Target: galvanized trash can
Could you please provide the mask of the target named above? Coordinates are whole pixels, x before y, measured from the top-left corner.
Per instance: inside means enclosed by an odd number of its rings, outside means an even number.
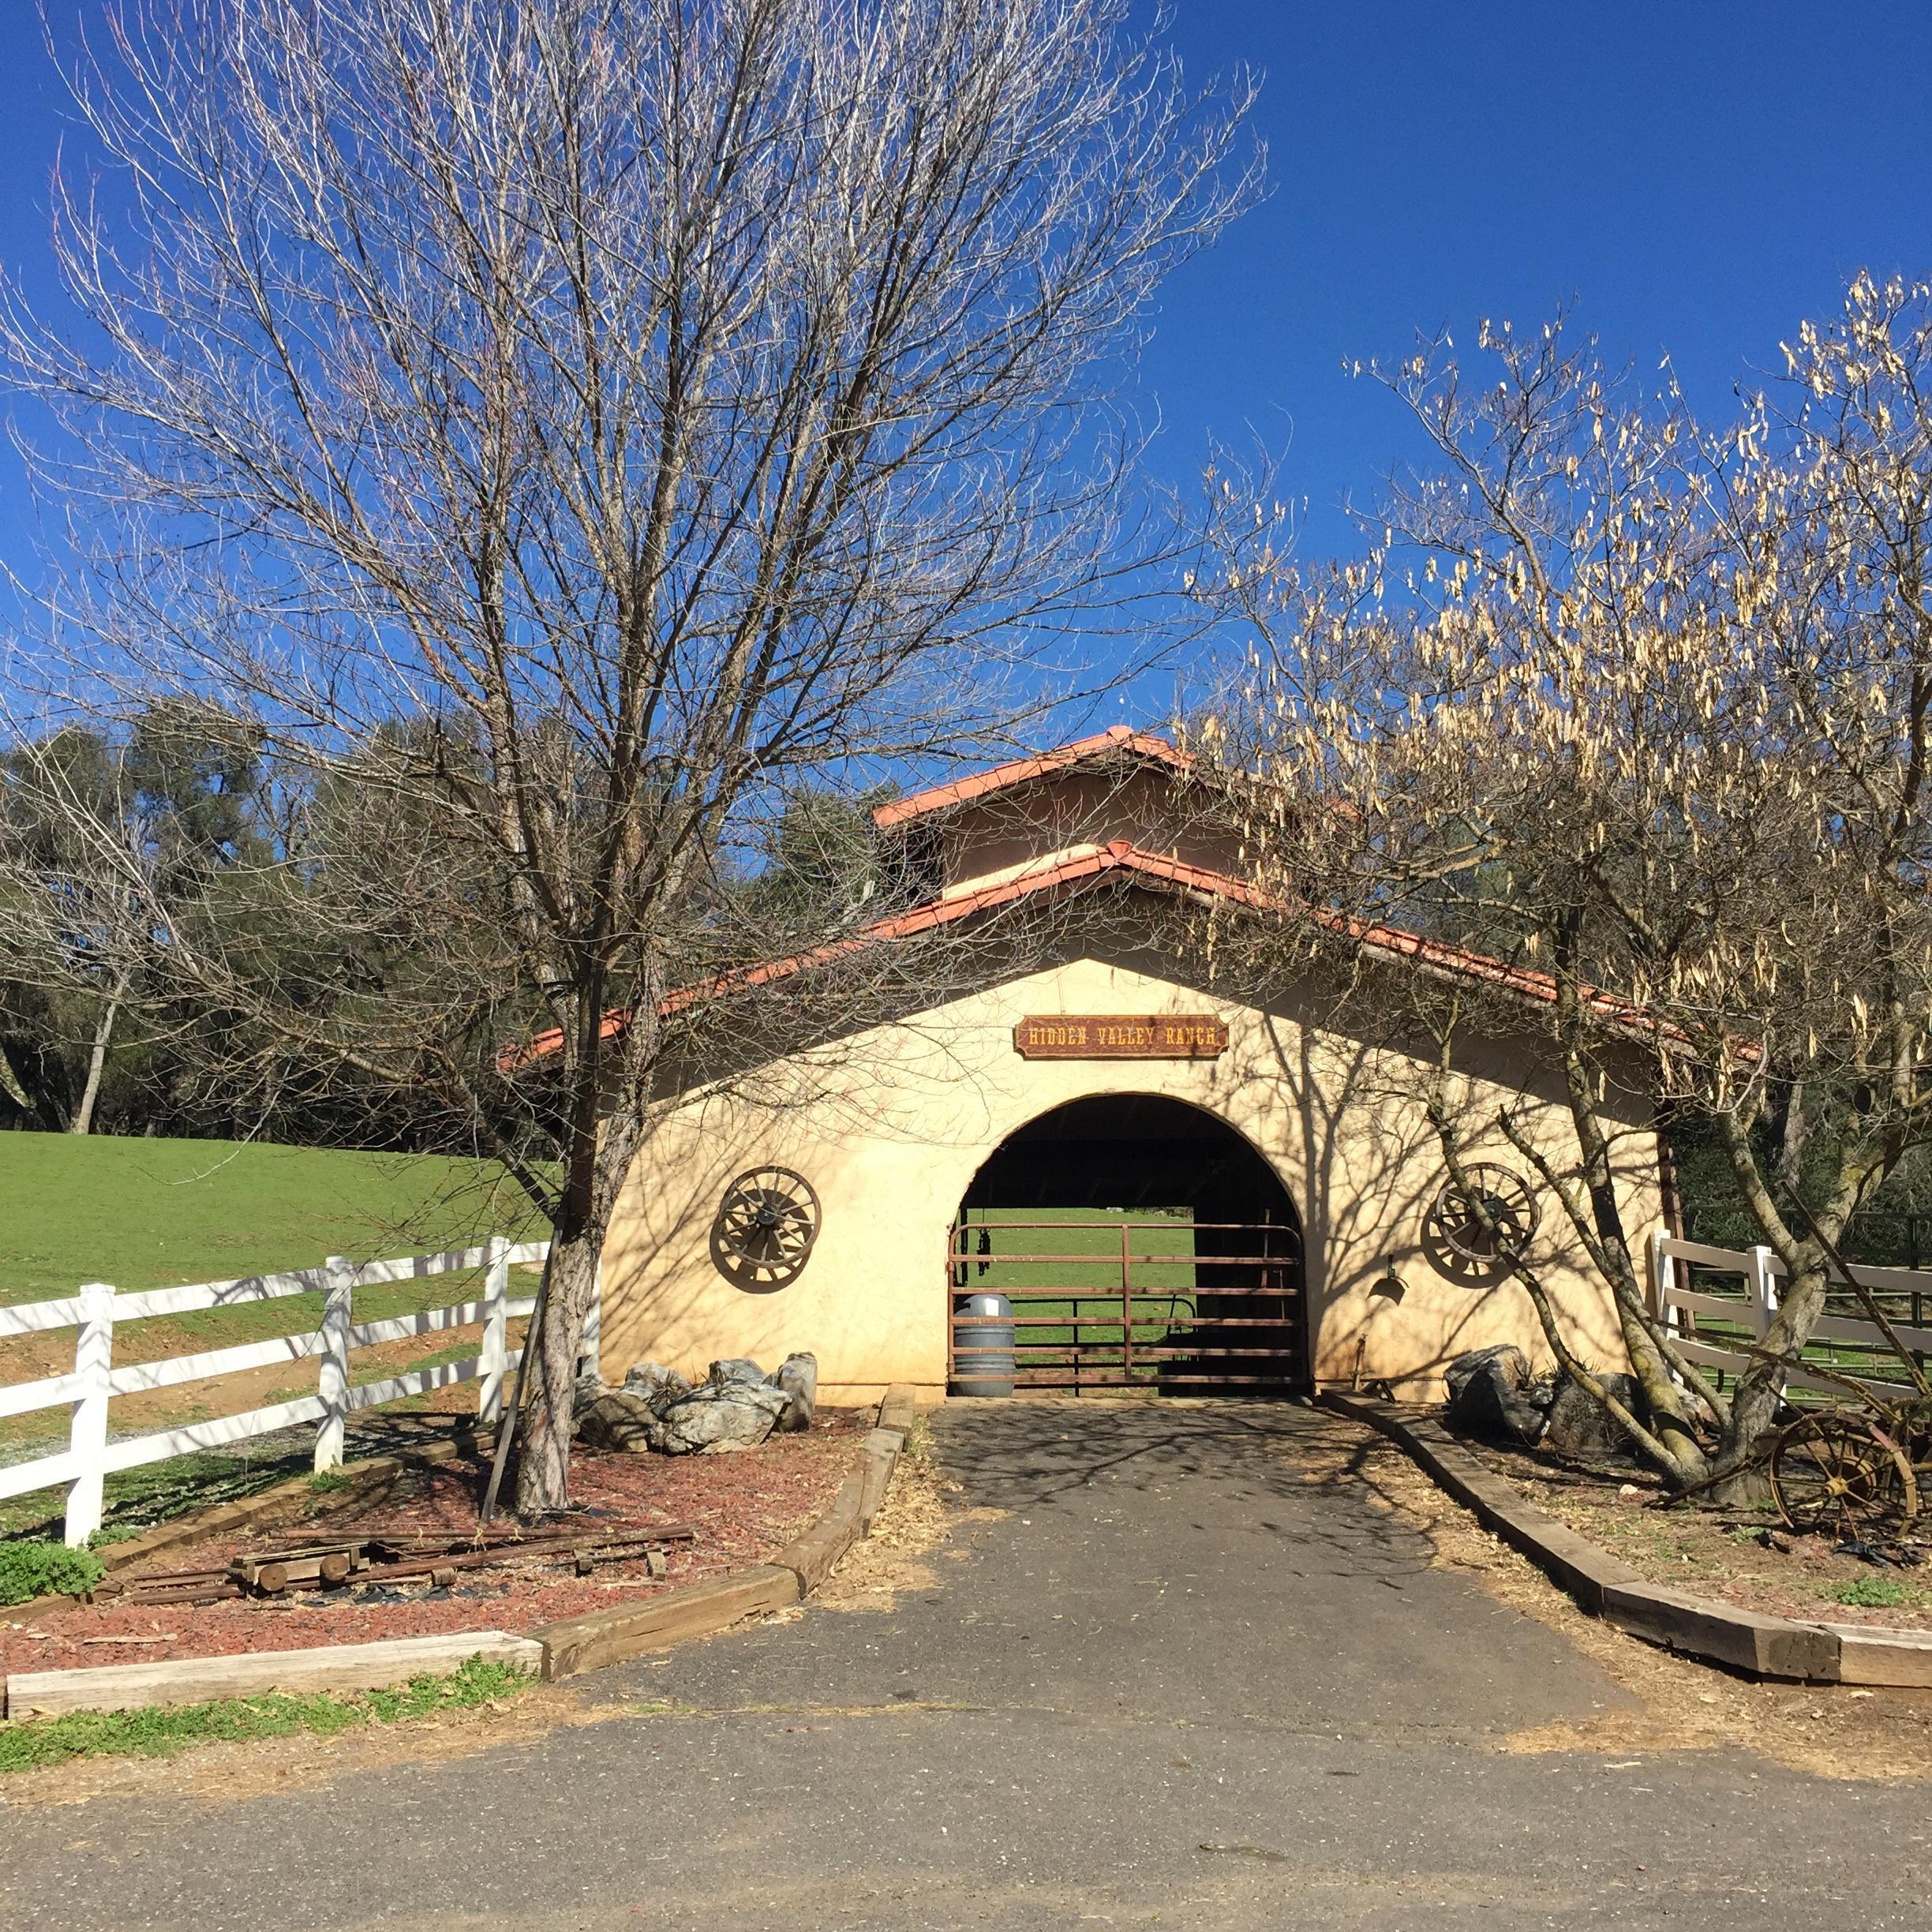
[[[958,1297],[955,1305],[953,1394],[961,1396],[1011,1397],[1015,1391],[1015,1332],[1011,1302],[998,1293],[977,1293]]]

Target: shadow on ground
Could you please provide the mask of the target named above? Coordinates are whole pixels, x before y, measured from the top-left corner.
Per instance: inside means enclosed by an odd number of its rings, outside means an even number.
[[[1481,1733],[1580,1717],[1621,1700],[1621,1693],[1560,1636],[1432,1562],[1429,1540],[1381,1504],[1364,1471],[1374,1440],[1342,1420],[1302,1406],[1080,1401],[950,1404],[930,1423],[932,1451],[964,1520],[931,1567],[939,1587],[904,1593],[886,1615],[831,1616],[675,1653],[597,1694],[665,1695],[710,1706],[749,1700],[871,1705],[892,1701],[1005,1705],[1203,1720],[1248,1720],[1350,1732],[1389,1726]]]

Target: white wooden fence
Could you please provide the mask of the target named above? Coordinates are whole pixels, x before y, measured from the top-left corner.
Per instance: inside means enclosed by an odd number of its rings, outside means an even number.
[[[1745,1328],[1762,1339],[1779,1306],[1780,1285],[1787,1271],[1772,1250],[1765,1245],[1734,1252],[1659,1234],[1653,1237],[1653,1266],[1660,1311],[1679,1352],[1690,1361],[1735,1375],[1750,1365],[1750,1357],[1717,1336],[1705,1339],[1698,1331],[1698,1316]],[[1925,1308],[1932,1303],[1932,1272],[1856,1265],[1851,1271],[1857,1282],[1871,1290],[1904,1346],[1915,1352],[1932,1353],[1932,1328],[1922,1320]],[[1870,1320],[1827,1312],[1814,1324],[1810,1340],[1891,1354],[1889,1346],[1880,1327]],[[1690,1288],[1693,1267],[1742,1277],[1742,1293],[1714,1293]],[[1843,1396],[1844,1383],[1792,1370],[1786,1384]],[[1849,1373],[1859,1362],[1838,1370],[1841,1376],[1883,1390],[1885,1379]]]
[[[313,1422],[317,1424],[313,1466],[322,1472],[341,1463],[348,1413],[472,1380],[480,1380],[478,1419],[491,1425],[500,1418],[506,1378],[522,1355],[508,1346],[508,1323],[534,1312],[534,1298],[510,1296],[510,1268],[542,1261],[549,1245],[493,1236],[479,1248],[363,1263],[332,1256],[319,1268],[120,1295],[108,1283],[90,1283],[70,1298],[0,1307],[0,1338],[77,1327],[73,1372],[0,1388],[0,1418],[69,1404],[69,1442],[66,1451],[0,1468],[0,1500],[56,1485],[66,1485],[66,1541],[82,1544],[100,1525],[107,1474]],[[110,1402],[118,1396],[313,1357],[320,1362],[316,1395],[110,1443]],[[129,1322],[317,1293],[324,1297],[321,1322],[314,1330],[204,1352],[114,1368],[111,1363],[115,1328]],[[349,1357],[354,1350],[479,1324],[485,1331],[480,1354],[351,1387]],[[357,1287],[483,1269],[483,1298],[358,1325],[354,1320],[352,1297]],[[593,1304],[583,1347],[594,1359],[599,1309]]]

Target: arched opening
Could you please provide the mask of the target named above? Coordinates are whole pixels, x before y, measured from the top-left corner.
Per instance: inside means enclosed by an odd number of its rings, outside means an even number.
[[[1056,1107],[1009,1136],[982,1165],[962,1200],[949,1243],[949,1305],[957,1312],[967,1294],[995,1291],[1013,1302],[1017,1388],[1281,1395],[1306,1387],[1307,1367],[1301,1239],[1294,1204],[1272,1170],[1243,1136],[1209,1112],[1163,1095],[1121,1094],[1091,1096]]]

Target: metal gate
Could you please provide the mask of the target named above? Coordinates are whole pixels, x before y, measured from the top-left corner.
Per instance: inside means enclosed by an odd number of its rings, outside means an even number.
[[[1307,1371],[1299,1230],[1283,1225],[1194,1221],[1187,1212],[974,1209],[964,1211],[949,1231],[948,1260],[948,1381],[956,1380],[958,1332],[1007,1319],[962,1317],[957,1312],[966,1295],[995,1291],[1013,1303],[1017,1387],[1069,1390],[1136,1389],[1181,1395],[1286,1395],[1305,1387]]]

